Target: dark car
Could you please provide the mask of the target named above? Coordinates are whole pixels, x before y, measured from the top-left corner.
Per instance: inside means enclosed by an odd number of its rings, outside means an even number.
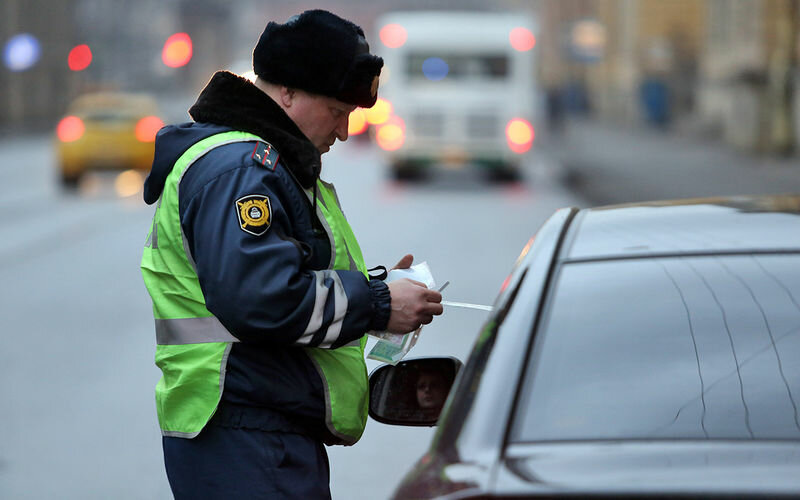
[[[403,498],[675,497],[800,497],[800,196],[702,199],[583,209],[558,210],[523,250],[444,405],[430,449],[405,477],[394,495]],[[407,425],[434,424],[436,419],[393,413],[390,390],[397,394],[416,390],[407,377],[390,377],[391,373],[439,366],[448,373],[459,364],[447,358],[429,358],[378,368],[371,376],[371,415],[379,421]]]

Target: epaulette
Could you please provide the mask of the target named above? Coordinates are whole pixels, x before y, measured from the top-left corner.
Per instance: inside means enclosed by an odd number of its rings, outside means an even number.
[[[264,167],[274,171],[278,161],[279,155],[278,151],[266,142],[258,141],[255,146],[251,158]]]

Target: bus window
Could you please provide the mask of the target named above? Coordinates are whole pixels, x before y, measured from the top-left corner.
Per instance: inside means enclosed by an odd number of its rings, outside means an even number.
[[[504,54],[483,54],[453,53],[449,54],[418,52],[409,52],[407,59],[407,66],[409,79],[431,79],[430,71],[426,71],[426,63],[436,59],[444,62],[446,69],[446,75],[447,79],[464,80],[494,80],[507,78],[509,70],[508,57]]]

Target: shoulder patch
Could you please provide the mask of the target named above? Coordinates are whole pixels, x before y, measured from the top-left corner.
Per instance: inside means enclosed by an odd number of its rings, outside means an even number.
[[[271,170],[274,170],[277,164],[279,156],[278,152],[273,148],[271,144],[260,141],[255,145],[251,158],[262,166]]]
[[[257,194],[251,194],[236,200],[235,207],[240,227],[243,231],[256,236],[261,236],[268,230],[271,224],[271,205],[268,196]]]

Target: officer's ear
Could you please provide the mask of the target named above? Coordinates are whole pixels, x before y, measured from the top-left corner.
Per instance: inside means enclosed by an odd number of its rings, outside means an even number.
[[[297,97],[297,90],[284,86],[279,86],[279,97],[284,108],[290,108],[293,104]]]

